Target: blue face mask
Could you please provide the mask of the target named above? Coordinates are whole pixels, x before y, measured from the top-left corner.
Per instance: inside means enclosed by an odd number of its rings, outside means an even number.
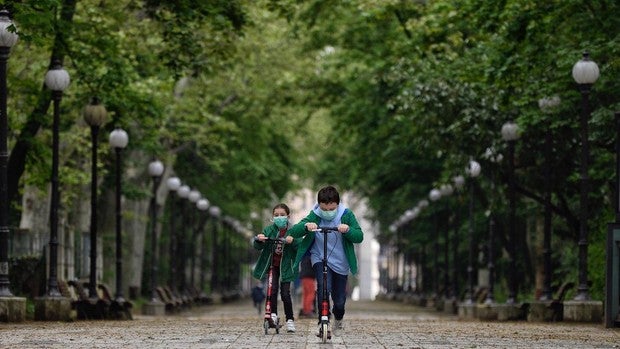
[[[287,226],[288,222],[288,217],[286,216],[280,216],[276,217],[273,217],[273,221],[275,225],[279,228],[283,228]]]
[[[337,209],[332,210],[330,211],[326,211],[319,208],[320,217],[326,221],[333,221],[337,214]]]

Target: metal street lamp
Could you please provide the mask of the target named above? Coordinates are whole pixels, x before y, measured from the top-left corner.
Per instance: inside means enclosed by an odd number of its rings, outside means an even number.
[[[212,245],[211,252],[212,250],[211,269],[211,291],[219,290],[220,288],[218,274],[218,267],[217,263],[218,257],[218,253],[217,230],[218,221],[221,215],[221,209],[217,206],[211,206],[209,209],[209,215],[213,218],[212,233]]]
[[[466,302],[468,304],[475,304],[474,285],[474,265],[475,245],[476,247],[474,236],[474,186],[473,179],[479,176],[481,172],[481,165],[476,161],[470,159],[469,166],[466,170],[467,174],[470,176],[469,187],[469,218],[470,222],[469,227],[469,249],[467,273],[468,275],[468,296]]]
[[[116,208],[116,271],[116,287],[115,302],[119,305],[125,304],[125,300],[123,296],[122,279],[122,241],[121,226],[122,222],[121,211],[121,155],[122,149],[126,147],[128,143],[128,135],[122,128],[117,128],[111,132],[109,138],[109,143],[112,148],[114,148],[116,156],[116,196],[115,194]]]
[[[179,231],[179,235],[177,235],[177,246],[179,254],[177,256],[177,260],[178,266],[177,271],[179,274],[180,279],[179,281],[180,291],[185,293],[186,289],[186,259],[187,255],[186,246],[187,246],[185,233],[186,227],[186,209],[186,200],[180,200],[179,202],[181,214],[181,225]],[[177,195],[182,199],[187,199],[191,190],[188,185],[181,185],[177,191]]]
[[[174,200],[174,195],[169,195],[171,201],[170,206],[169,235],[170,235],[169,248],[169,259],[170,269],[169,286],[172,292],[176,292],[176,276],[177,272],[176,267],[176,249],[175,216],[174,208],[175,204],[173,200]],[[168,189],[171,193],[175,193],[179,189],[181,185],[181,180],[177,177],[171,177],[166,180],[166,185]]]
[[[91,204],[90,231],[90,259],[89,292],[89,298],[93,300],[98,299],[97,288],[96,289],[97,280],[96,276],[97,268],[97,207],[97,152],[98,136],[101,125],[105,122],[107,115],[106,109],[99,101],[97,97],[93,97],[90,104],[85,107],[83,111],[83,117],[86,123],[90,126],[91,132]]]
[[[438,241],[439,229],[439,219],[438,214],[435,209],[435,212],[433,213],[434,225],[434,238],[433,247],[434,251],[433,262],[433,289],[435,301],[439,296],[439,281],[438,272],[439,274],[438,265],[439,245]],[[433,202],[438,201],[441,197],[441,192],[438,188],[433,188],[429,193],[429,199]]]
[[[60,199],[59,194],[58,165],[59,167],[59,129],[60,109],[59,107],[63,92],[68,86],[70,82],[70,78],[68,72],[62,68],[60,60],[54,59],[52,66],[45,76],[45,85],[52,91],[53,109],[52,163],[51,184],[51,199],[50,222],[50,266],[48,284],[48,296],[53,297],[61,297],[58,287],[57,276],[57,268],[58,256],[57,252],[58,246],[58,212]]]
[[[207,257],[205,243],[204,225],[207,219],[206,214],[204,220],[200,226],[200,233],[201,237],[200,252],[201,254],[200,267],[199,286],[202,293],[205,288],[205,273]],[[195,204],[200,212],[206,212],[210,206],[209,202],[206,198],[202,198]]]
[[[191,246],[190,263],[190,284],[193,288],[195,279],[195,266],[196,244],[197,234],[196,219],[195,210],[191,209],[190,212],[190,231],[192,236],[190,246]],[[201,193],[196,189],[190,191],[188,198],[193,205],[189,206],[192,208],[197,208],[196,204],[201,198]]]
[[[157,211],[157,189],[159,185],[160,179],[164,171],[164,166],[162,162],[158,160],[154,160],[148,164],[148,173],[151,177],[153,183],[152,187],[151,210],[151,252],[151,302],[159,302],[156,291],[157,283],[157,237],[156,233]]]
[[[508,146],[509,174],[508,178],[509,186],[509,236],[510,240],[507,247],[509,258],[510,279],[509,282],[509,292],[506,304],[514,304],[516,301],[517,286],[515,246],[516,244],[516,205],[515,190],[514,167],[514,162],[515,144],[520,135],[518,125],[512,121],[508,121],[501,127],[501,133],[503,140],[507,142]]]
[[[447,217],[446,222],[448,222],[443,228],[444,232],[444,298],[446,299],[450,298],[451,294],[449,278],[449,231],[449,217]],[[454,190],[453,186],[450,184],[444,184],[440,186],[441,197],[446,198],[452,194]],[[446,206],[448,205],[446,202]]]
[[[491,175],[491,198],[488,213],[489,220],[487,254],[488,283],[489,287],[485,301],[486,304],[490,304],[494,303],[495,268],[495,258],[494,253],[495,249],[494,245],[495,235],[495,227],[496,225],[494,208],[496,196],[496,170],[494,166],[490,171]],[[484,155],[490,162],[497,164],[503,159],[503,155],[499,153],[496,153],[495,149],[491,148],[487,148]]]
[[[544,151],[545,163],[543,167],[545,188],[544,205],[544,227],[543,250],[543,262],[544,274],[543,289],[539,300],[547,301],[551,301],[553,298],[551,286],[552,277],[551,254],[551,239],[552,217],[551,201],[552,189],[552,171],[551,167],[552,157],[552,135],[549,127],[546,127],[545,136],[545,142]],[[540,109],[547,114],[560,104],[560,98],[556,96],[548,98],[541,98],[538,102]]]
[[[8,160],[8,127],[7,104],[7,64],[11,47],[18,41],[18,35],[13,31],[8,30],[15,27],[9,17],[9,12],[1,9],[0,14],[0,297],[14,297],[10,290],[8,247],[9,243],[8,210],[9,205],[8,190],[8,176],[7,172]]]
[[[459,237],[460,219],[460,208],[461,210],[460,197],[459,199],[459,203],[455,212],[454,226],[453,245],[453,253],[452,260],[453,264],[452,271],[452,297],[458,301],[459,295],[458,272],[459,262],[458,253],[458,249],[460,241]],[[461,174],[452,178],[454,185],[455,191],[460,192],[465,184],[465,179]]]
[[[595,83],[599,76],[599,69],[596,63],[590,60],[588,52],[584,52],[582,59],[573,66],[572,75],[575,81],[579,86],[582,97],[580,123],[582,149],[581,150],[581,162],[580,175],[581,179],[580,202],[580,233],[578,245],[579,247],[579,284],[575,300],[581,301],[590,299],[587,273],[588,256],[587,252],[588,244],[587,240],[588,236],[588,204],[589,178],[588,174],[589,156],[588,125],[590,114],[589,97],[591,86]]]

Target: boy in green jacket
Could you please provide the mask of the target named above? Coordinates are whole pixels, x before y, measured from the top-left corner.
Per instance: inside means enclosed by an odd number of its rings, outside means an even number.
[[[332,298],[333,304],[331,311],[335,318],[334,331],[344,330],[342,319],[345,313],[346,289],[349,271],[353,274],[357,273],[357,261],[353,244],[363,242],[363,233],[352,211],[341,204],[339,194],[335,187],[327,186],[319,190],[317,197],[317,203],[311,212],[303,219],[289,230],[288,234],[296,239],[304,237],[298,248],[295,264],[296,269],[306,253],[310,254],[317,282],[317,296],[322,295],[323,283],[323,267],[322,263],[323,257],[324,236],[327,237],[328,258],[327,289]],[[338,233],[325,234],[313,232],[318,226],[325,227],[337,227]],[[318,303],[316,309],[320,309]]]
[[[262,233],[257,235],[253,243],[254,248],[262,251],[259,257],[253,272],[253,276],[259,280],[263,280],[269,271],[269,267],[273,264],[272,287],[272,291],[270,296],[271,312],[271,317],[274,323],[277,323],[277,300],[278,288],[280,290],[287,322],[287,332],[295,332],[294,316],[290,291],[290,285],[298,276],[299,267],[295,266],[295,261],[297,246],[301,239],[295,239],[287,234],[287,230],[289,226],[290,209],[286,204],[280,203],[274,207],[272,211],[274,224],[265,227]],[[285,244],[277,244],[273,250],[270,244],[264,242],[268,238],[285,238]]]

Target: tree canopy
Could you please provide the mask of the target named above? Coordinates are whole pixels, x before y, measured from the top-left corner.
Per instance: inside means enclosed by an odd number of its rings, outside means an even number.
[[[62,148],[64,200],[71,200],[71,191],[87,182],[88,140],[80,112],[93,95],[99,97],[110,113],[106,131],[122,125],[130,137],[133,166],[144,169],[147,157],[161,157],[186,182],[197,188],[210,200],[237,217],[249,217],[251,212],[263,209],[298,187],[331,183],[364,196],[384,229],[428,194],[429,190],[463,173],[470,158],[480,161],[487,180],[493,170],[498,176],[497,198],[502,197],[507,181],[507,163],[493,164],[482,156],[489,147],[505,153],[499,130],[505,121],[514,120],[522,130],[516,153],[516,172],[522,213],[540,207],[546,187],[541,169],[545,160],[542,149],[551,148],[554,229],[561,239],[577,240],[579,180],[579,130],[580,95],[570,69],[586,50],[602,71],[590,96],[593,110],[590,122],[591,160],[591,228],[601,229],[599,222],[609,220],[613,194],[613,112],[619,109],[620,6],[617,1],[449,0],[265,0],[159,1],[46,0],[34,2],[2,1],[14,18],[20,38],[9,58],[10,198],[16,206],[23,184],[46,185],[50,162],[50,95],[41,82],[52,60],[61,58],[73,81],[63,96],[61,135],[66,145]],[[476,192],[480,202],[487,203],[492,194],[490,181],[480,181]],[[538,99],[557,96],[562,102],[551,112],[540,111]],[[110,160],[109,152],[103,149],[102,171]],[[507,209],[504,201],[498,200],[498,213]],[[547,132],[553,141],[545,144]]]

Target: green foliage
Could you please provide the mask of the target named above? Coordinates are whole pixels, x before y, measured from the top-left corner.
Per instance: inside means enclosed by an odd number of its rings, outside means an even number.
[[[338,183],[368,197],[370,206],[382,215],[376,217],[385,228],[407,209],[425,197],[430,189],[462,173],[470,156],[482,162],[484,180],[475,198],[484,206],[489,202],[491,169],[495,168],[501,196],[507,179],[507,164],[496,165],[481,157],[489,146],[503,153],[506,149],[499,132],[503,123],[509,119],[518,121],[523,135],[517,144],[517,177],[521,192],[541,205],[546,186],[541,170],[546,161],[541,149],[550,148],[554,212],[557,216],[554,239],[564,240],[562,256],[573,255],[577,247],[579,192],[579,94],[570,75],[571,67],[587,49],[602,71],[591,95],[593,110],[591,121],[591,179],[590,222],[604,221],[610,208],[608,183],[613,179],[613,140],[611,111],[618,107],[617,97],[620,87],[617,82],[618,38],[612,28],[618,24],[620,8],[613,0],[588,5],[580,1],[542,2],[523,0],[492,2],[478,0],[410,2],[398,1],[381,2],[360,0],[343,2],[317,1],[288,2],[270,1],[270,5],[290,20],[295,34],[301,36],[308,54],[318,55],[319,74],[314,79],[315,93],[325,96],[320,106],[326,111],[333,134],[322,157],[320,178],[326,182]],[[547,114],[540,112],[537,102],[541,97],[558,95],[563,101],[556,110]],[[600,246],[600,227],[592,226],[591,265],[600,265],[603,258],[596,246]],[[564,278],[575,278],[576,260],[567,260],[558,267]],[[589,267],[596,290],[592,293],[600,298],[600,276]],[[415,226],[424,226],[425,215],[416,218]],[[505,201],[500,199],[495,210],[505,211]],[[547,132],[552,143],[544,143]],[[420,228],[422,235],[431,230]]]
[[[202,1],[123,0],[114,2],[49,0],[33,2],[4,1],[13,14],[21,40],[11,51],[8,70],[10,145],[24,144],[25,171],[20,183],[44,187],[49,182],[51,132],[50,95],[41,83],[52,56],[60,55],[73,80],[61,102],[61,178],[63,205],[68,206],[89,180],[89,131],[82,121],[82,107],[97,95],[108,109],[108,122],[101,128],[101,141],[116,125],[125,128],[131,137],[124,166],[131,171],[146,168],[146,159],[155,156],[172,165],[176,175],[230,215],[244,220],[253,212],[269,207],[291,190],[303,185],[334,184],[365,196],[383,228],[428,195],[429,190],[463,173],[470,157],[482,163],[483,174],[475,183],[477,241],[483,242],[489,204],[500,215],[506,212],[507,163],[496,164],[483,157],[487,147],[506,152],[500,133],[501,125],[510,118],[519,123],[522,133],[516,148],[516,166],[521,214],[540,206],[547,188],[551,189],[554,212],[554,238],[562,254],[554,254],[555,277],[574,279],[579,216],[580,95],[569,73],[585,49],[598,64],[602,73],[589,96],[593,109],[590,121],[591,160],[590,169],[590,273],[596,298],[601,296],[602,228],[595,223],[610,220],[613,173],[613,111],[618,109],[620,53],[616,28],[620,26],[620,5],[611,0],[588,3],[582,1],[482,0],[383,1],[371,0],[318,0]],[[412,235],[400,242],[404,251],[432,240],[430,214],[422,213],[409,228]],[[112,185],[113,152],[102,144],[99,150],[103,191]],[[149,194],[148,181],[137,180],[122,187],[127,198],[139,200]],[[557,95],[562,103],[554,110],[543,113],[536,103],[540,98]],[[549,186],[541,171],[547,163],[553,169]],[[389,241],[395,237],[382,228],[380,241]],[[510,240],[503,231],[499,241]],[[547,161],[543,149],[551,150]]]

